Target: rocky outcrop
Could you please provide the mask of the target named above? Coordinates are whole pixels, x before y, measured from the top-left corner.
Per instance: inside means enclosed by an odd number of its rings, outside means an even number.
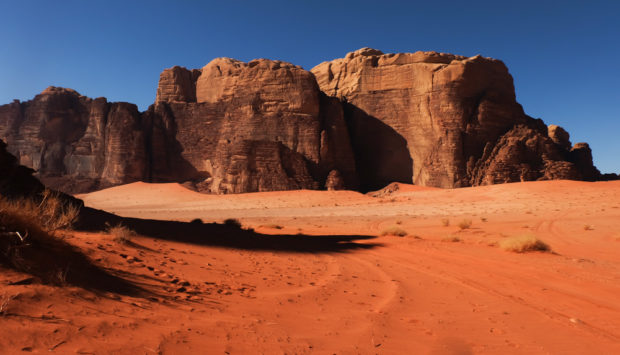
[[[386,54],[374,49],[365,48],[348,54],[344,58],[320,64],[309,72],[290,63],[261,59],[246,63],[228,58],[217,58],[201,69],[171,68],[161,72],[155,103],[142,113],[129,103],[109,103],[105,98],[89,99],[70,89],[50,87],[32,100],[0,106],[0,136],[21,164],[31,167],[45,185],[67,192],[77,193],[140,180],[152,182],[182,182],[203,192],[226,193],[299,189],[347,189],[376,190],[394,181],[441,187],[454,187],[540,179],[600,179],[602,174],[593,166],[590,147],[582,143],[571,145],[568,133],[560,127],[543,123],[526,115],[516,101],[512,79],[502,61],[477,56],[469,57],[431,52]]]
[[[525,114],[516,100],[512,78],[502,61],[478,56],[468,57],[432,52],[386,54],[374,49],[364,48],[348,54],[345,58],[323,63],[312,69],[322,90],[326,93],[343,101],[362,186],[365,190],[377,189],[394,181],[441,187],[456,187],[493,183],[554,178],[584,179],[592,172],[570,154],[570,143],[560,127],[547,129]]]
[[[312,73],[288,63],[261,59],[246,63],[227,58],[217,58],[201,69],[195,85],[196,99],[180,100],[178,95],[168,101],[160,94],[157,102],[145,114],[152,123],[153,166],[151,178],[155,180],[194,181],[198,190],[213,193],[230,193],[279,190],[324,188],[328,173],[335,168],[341,171],[345,185],[349,188],[357,187],[355,164],[341,107],[338,101],[321,93]],[[163,75],[159,86],[167,85],[168,79]],[[191,71],[176,77],[188,77]]]
[[[82,192],[113,185],[137,181],[144,177],[146,157],[144,132],[141,122],[141,117],[135,105],[124,103],[109,103],[103,98],[92,99],[82,96],[70,89],[49,87],[31,101],[22,103],[16,102],[0,107],[0,138],[7,142],[9,151],[17,157],[20,164],[33,168],[42,182],[47,186],[69,192]]]
[[[50,87],[31,101],[22,103],[16,102],[0,107],[0,137],[8,141],[10,150],[18,157],[20,162],[35,169],[39,178],[47,185],[68,192],[76,193],[139,180],[158,182],[163,181],[191,182],[200,191],[214,193],[230,193],[298,189],[323,189],[330,171],[340,171],[342,184],[350,189],[357,188],[357,172],[340,101],[323,95],[311,73],[289,63],[267,60],[257,60],[247,63],[220,57],[199,70],[189,70],[179,67],[168,69],[161,74],[156,102],[145,113],[139,113],[135,106],[125,103],[108,103],[104,98],[89,99],[72,90]]]

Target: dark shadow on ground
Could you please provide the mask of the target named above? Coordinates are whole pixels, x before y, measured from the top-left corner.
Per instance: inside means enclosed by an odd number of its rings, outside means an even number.
[[[377,243],[359,243],[355,241],[377,238],[373,236],[353,235],[305,235],[301,234],[293,235],[266,235],[232,225],[196,222],[184,222],[120,217],[107,212],[90,208],[84,208],[76,225],[77,229],[85,231],[101,231],[111,226],[120,224],[131,229],[140,235],[160,239],[206,246],[240,249],[245,250],[280,251],[286,252],[311,253],[344,252],[359,249],[369,249],[381,245]]]
[[[109,292],[128,295],[136,295],[143,294],[144,290],[130,282],[115,275],[110,271],[93,264],[90,258],[84,254],[79,249],[64,241],[61,237],[44,234],[33,235],[24,242],[5,236],[0,239],[0,265],[32,276],[18,282],[23,284],[40,283],[61,286],[78,286],[96,293],[103,294]]]

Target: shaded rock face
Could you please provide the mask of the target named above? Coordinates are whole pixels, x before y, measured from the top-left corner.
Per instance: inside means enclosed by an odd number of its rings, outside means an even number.
[[[320,64],[309,72],[289,63],[260,59],[246,63],[228,58],[217,58],[201,69],[169,68],[161,73],[155,103],[142,113],[131,103],[108,103],[105,98],[89,99],[70,89],[50,87],[30,101],[0,106],[0,138],[7,142],[9,152],[17,156],[17,162],[36,170],[35,176],[48,186],[70,193],[78,193],[139,180],[153,182],[184,182],[202,192],[229,193],[299,189],[347,189],[376,190],[394,182],[443,187],[455,187],[541,179],[601,179],[600,172],[593,166],[590,148],[582,142],[571,146],[569,134],[559,126],[549,126],[526,115],[516,100],[511,76],[502,62],[477,56],[471,58],[434,52],[387,54],[367,47],[339,59]]]
[[[512,78],[502,61],[476,56],[471,58],[434,52],[386,54],[368,47],[348,54],[345,58],[323,63],[312,69],[322,90],[328,95],[338,98],[344,102],[347,121],[355,153],[362,189],[371,190],[384,186],[393,181],[440,187],[457,187],[493,183],[552,178],[583,179],[590,173],[581,168],[587,164],[577,164],[570,152],[570,143],[561,128],[549,131],[525,114],[516,101]],[[527,142],[525,148],[513,147],[518,142]],[[540,163],[529,159],[536,154]],[[522,126],[531,128],[516,129]]]
[[[108,186],[136,181],[144,177],[146,155],[141,117],[135,105],[124,103],[108,103],[104,98],[92,99],[82,96],[70,89],[50,87],[30,101],[22,103],[14,102],[8,105],[0,106],[0,138],[7,142],[9,151],[16,156],[20,164],[33,168],[42,182],[46,185],[59,190],[73,192],[82,192]]]
[[[39,194],[44,191],[44,186],[35,178],[32,175],[35,170],[20,165],[15,157],[7,151],[5,143],[0,139],[0,196],[10,198],[29,196],[33,196]]]

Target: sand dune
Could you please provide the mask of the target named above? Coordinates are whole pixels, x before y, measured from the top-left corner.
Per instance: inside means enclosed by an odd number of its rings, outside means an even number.
[[[77,287],[57,287],[15,283],[25,276],[7,271],[0,278],[5,299],[10,299],[2,318],[0,349],[4,354],[24,350],[66,353],[328,353],[349,354],[394,353],[455,354],[620,353],[620,182],[545,181],[445,190],[399,184],[375,193],[308,191],[273,192],[218,196],[195,193],[177,184],[129,184],[80,196],[87,205],[127,217],[188,222],[199,217],[205,224],[180,223],[178,236],[152,221],[153,231],[133,238],[131,244],[121,246],[110,235],[84,232],[67,233],[64,239],[87,253],[96,263],[144,289],[143,294],[94,293]],[[512,236],[532,234],[549,244],[554,252],[515,253],[502,250],[498,244]],[[226,244],[227,230],[217,232],[209,222],[221,222],[227,218],[237,218],[248,231],[230,232],[230,238],[246,238]],[[407,231],[405,238],[381,234],[392,227]],[[472,220],[469,228],[459,229],[462,220]]]

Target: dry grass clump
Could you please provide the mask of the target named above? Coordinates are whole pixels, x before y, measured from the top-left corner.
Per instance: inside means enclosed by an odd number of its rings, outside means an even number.
[[[514,252],[521,253],[533,251],[539,251],[548,252],[552,250],[549,245],[539,239],[535,236],[530,234],[525,235],[517,236],[508,238],[500,241],[499,245],[501,249]]]
[[[0,196],[0,225],[9,231],[14,233],[22,231],[27,235],[29,230],[40,230],[45,232],[52,233],[60,229],[70,229],[77,218],[79,211],[79,207],[61,199],[59,193],[47,189],[41,194],[42,200],[38,201],[26,198],[21,199],[9,200]]]
[[[459,229],[463,230],[466,229],[470,228],[472,224],[472,220],[470,219],[463,219],[458,225]]]
[[[594,226],[587,224],[583,226],[583,229],[586,231],[590,231],[594,230]]]
[[[11,302],[15,297],[16,296],[11,295],[3,294],[1,298],[0,299],[0,316],[4,316],[8,314],[8,309]]]
[[[449,226],[450,224],[450,220],[447,218],[442,218],[441,220],[441,224],[445,227]]]
[[[395,226],[386,229],[382,231],[381,235],[384,236],[390,235],[391,236],[396,236],[403,237],[408,235],[408,233],[404,230],[401,228]]]
[[[120,244],[130,244],[132,237],[136,235],[134,231],[123,225],[119,224],[119,225],[111,227],[107,229],[108,234],[112,236],[114,241]]]
[[[450,235],[451,236],[446,236],[443,238],[442,239],[443,242],[461,242],[461,239],[459,237]]]

